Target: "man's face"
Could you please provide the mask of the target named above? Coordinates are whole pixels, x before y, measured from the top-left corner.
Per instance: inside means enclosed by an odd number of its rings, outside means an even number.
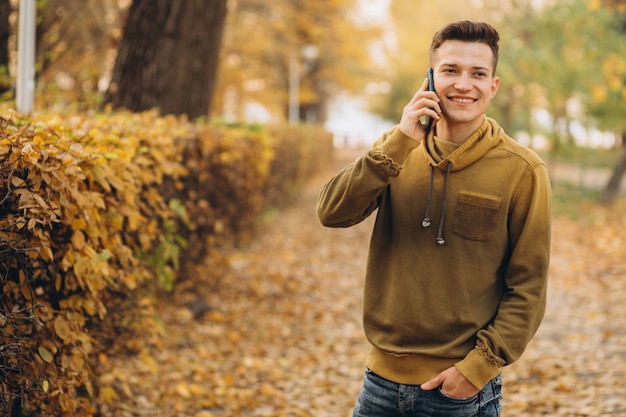
[[[450,128],[461,125],[469,124],[478,128],[482,122],[483,116],[487,109],[492,98],[496,95],[499,85],[499,78],[493,77],[492,52],[489,46],[483,43],[447,40],[435,51],[433,62],[435,88],[440,100],[444,120]]]

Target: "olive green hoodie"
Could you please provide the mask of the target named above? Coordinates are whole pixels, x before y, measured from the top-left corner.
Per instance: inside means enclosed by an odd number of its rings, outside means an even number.
[[[364,288],[364,331],[372,346],[366,365],[382,377],[403,384],[422,384],[454,364],[478,389],[500,373],[500,368],[518,359],[539,326],[545,311],[550,244],[550,185],[545,165],[536,154],[507,136],[494,120],[486,118],[481,127],[454,151],[443,159],[437,156],[432,135],[420,143],[407,137],[396,127],[385,133],[367,153],[345,168],[324,186],[319,198],[317,212],[323,226],[347,227],[360,222],[378,209],[370,244]]]

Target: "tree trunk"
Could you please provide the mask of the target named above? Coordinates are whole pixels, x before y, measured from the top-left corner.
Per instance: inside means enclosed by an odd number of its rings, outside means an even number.
[[[11,82],[8,70],[9,62],[9,48],[8,46],[10,31],[9,17],[11,12],[11,7],[10,0],[0,0],[0,95],[11,89]]]
[[[612,174],[600,197],[600,202],[604,204],[611,204],[616,200],[619,194],[621,186],[621,182],[625,172],[626,172],[626,132],[622,132],[622,154],[613,170]]]
[[[118,108],[125,108],[132,111],[140,111],[157,108],[164,114],[186,114],[191,118],[208,116],[216,79],[220,46],[226,17],[226,0],[134,0],[130,8],[123,37],[120,44],[111,82],[104,101]]]

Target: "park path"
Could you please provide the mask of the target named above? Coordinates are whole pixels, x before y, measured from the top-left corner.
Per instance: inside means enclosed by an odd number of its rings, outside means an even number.
[[[316,175],[295,203],[273,216],[250,245],[231,256],[230,266],[210,291],[200,291],[209,310],[199,318],[181,302],[159,307],[165,336],[160,343],[147,344],[137,355],[109,359],[103,378],[119,393],[101,408],[101,416],[208,417],[242,416],[277,417],[348,417],[362,383],[363,365],[368,346],[361,329],[361,286],[372,219],[348,229],[323,228],[315,217],[315,202],[322,184],[341,167],[352,161],[362,151],[338,150],[331,168]],[[546,319],[522,360],[505,369],[505,416],[626,416],[626,308],[623,298],[626,288],[626,263],[622,259],[626,242],[611,228],[595,227],[592,220],[577,221],[555,218],[549,302]]]

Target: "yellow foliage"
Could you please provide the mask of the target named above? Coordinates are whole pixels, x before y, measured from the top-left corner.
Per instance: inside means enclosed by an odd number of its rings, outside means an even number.
[[[40,320],[22,321],[45,327],[45,332],[22,329],[20,334],[33,334],[33,340],[19,339],[36,356],[23,362],[26,368],[14,381],[41,381],[47,388],[28,401],[50,408],[55,415],[90,414],[87,400],[73,394],[79,387],[92,394],[92,360],[94,347],[108,345],[101,340],[95,345],[91,337],[106,338],[116,347],[132,346],[133,337],[123,338],[130,332],[161,334],[153,313],[146,309],[144,294],[164,289],[171,290],[179,280],[200,279],[188,273],[198,263],[213,262],[216,276],[226,263],[219,250],[250,239],[259,216],[267,207],[284,204],[316,165],[329,160],[331,136],[316,128],[281,127],[254,130],[195,124],[172,117],[159,117],[156,112],[133,114],[124,112],[105,114],[40,114],[30,119],[14,114],[0,118],[0,242],[23,242],[8,262],[3,259],[3,307],[9,312],[28,308]],[[18,328],[5,326],[0,336],[0,345],[7,343]],[[103,401],[112,401],[117,393],[100,391]],[[154,373],[157,363],[144,362]],[[26,366],[36,359],[37,367]]]
[[[593,98],[596,102],[601,103],[606,101],[608,97],[608,92],[605,86],[601,85],[596,85],[598,86],[593,86],[591,92]]]
[[[100,388],[99,393],[99,400],[106,404],[111,404],[115,402],[119,397],[116,392],[115,389],[110,386],[105,386]]]
[[[597,10],[601,8],[602,7],[602,3],[601,0],[590,0],[588,3],[588,10],[592,12]]]

